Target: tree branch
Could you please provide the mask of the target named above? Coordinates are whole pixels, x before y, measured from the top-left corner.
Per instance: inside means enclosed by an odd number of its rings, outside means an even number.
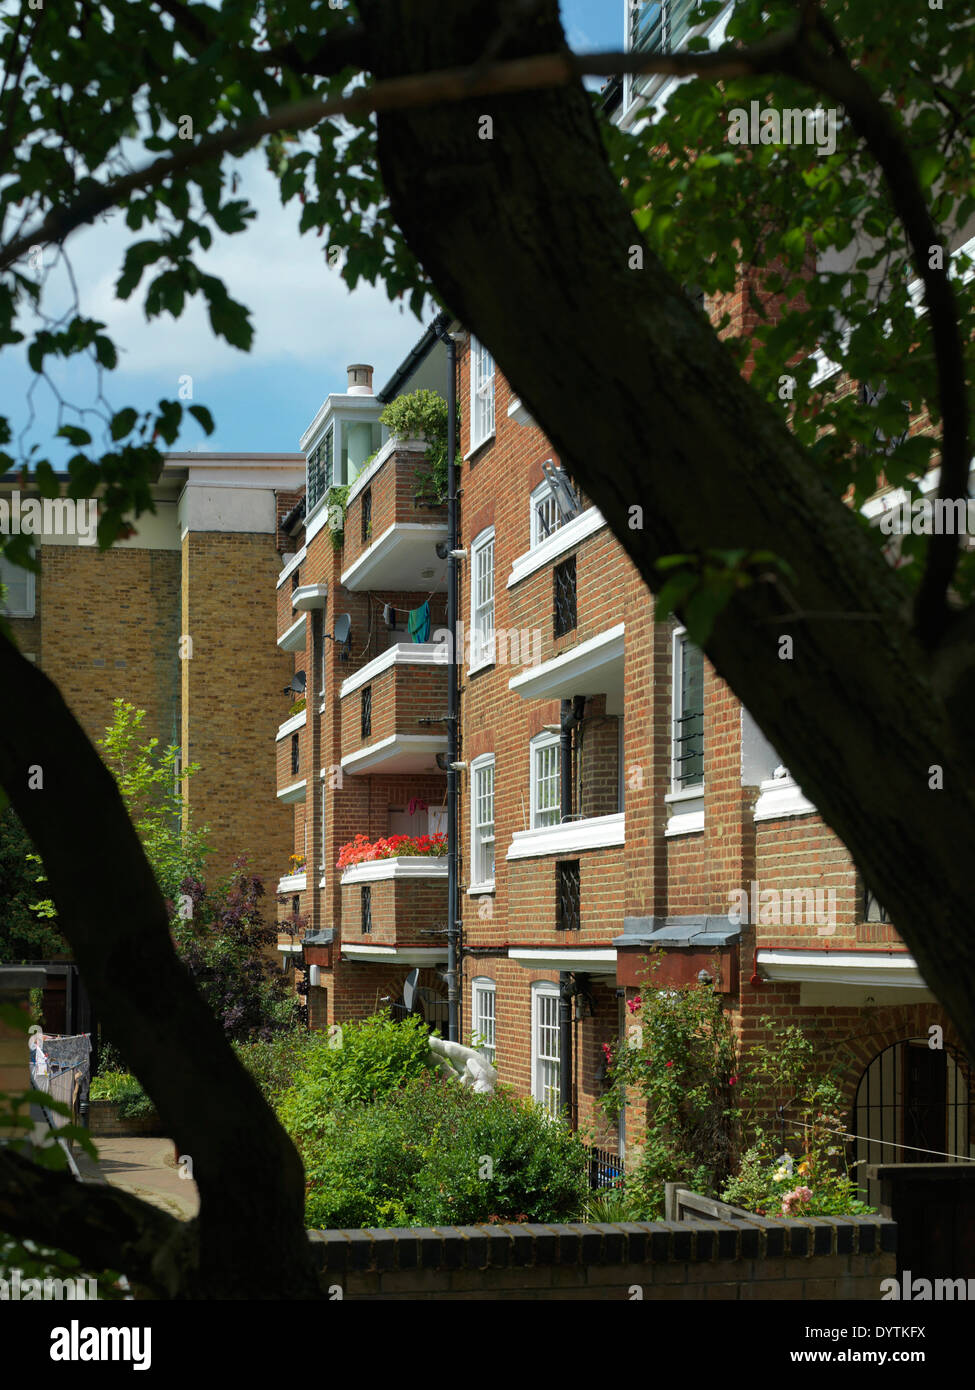
[[[967,500],[970,459],[965,361],[956,299],[949,275],[948,239],[935,227],[916,174],[913,160],[890,110],[881,103],[864,76],[852,67],[832,26],[819,11],[815,16],[816,31],[828,44],[827,54],[810,44],[797,44],[785,56],[781,70],[841,103],[885,177],[894,206],[905,231],[915,267],[923,283],[937,372],[942,431],[940,498]],[[948,622],[946,596],[957,562],[959,536],[953,531],[931,536],[916,605],[916,622],[919,636],[928,648],[937,645]],[[933,249],[941,248],[942,268],[929,265]]]
[[[69,1174],[51,1171],[0,1145],[0,1229],[20,1238],[32,1239],[75,1255],[88,1270],[123,1270],[130,1279],[162,1298],[186,1297],[186,1269],[193,1264],[192,1250],[196,1234],[193,1223],[185,1223],[114,1186],[80,1183]]]
[[[304,1227],[304,1173],[298,1155],[175,953],[165,905],[115,782],[49,678],[0,634],[0,689],[3,693],[3,718],[0,722],[0,782],[43,859],[61,928],[86,983],[96,1013],[156,1105],[167,1134],[192,1161],[202,1207],[193,1228],[195,1271],[204,1297],[319,1297],[319,1290]],[[261,1221],[250,1220],[259,1193]]]

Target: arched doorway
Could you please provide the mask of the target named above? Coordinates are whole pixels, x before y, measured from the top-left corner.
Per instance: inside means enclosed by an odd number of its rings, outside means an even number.
[[[968,1160],[975,1152],[969,1137],[971,1089],[965,1072],[949,1048],[931,1048],[927,1039],[907,1039],[886,1048],[873,1059],[860,1078],[854,1104],[853,1147],[862,1199],[876,1206],[879,1201],[878,1184],[867,1181],[865,1170],[869,1164],[956,1162]]]

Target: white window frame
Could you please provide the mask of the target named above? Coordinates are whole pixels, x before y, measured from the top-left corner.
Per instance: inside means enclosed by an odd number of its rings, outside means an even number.
[[[557,505],[554,492],[546,479],[530,493],[530,534],[529,551],[533,551],[547,539],[558,531],[566,523]],[[546,533],[541,524],[541,512],[544,505],[550,501],[555,514],[555,525]]]
[[[494,360],[484,345],[472,334],[470,340],[470,453],[495,436],[496,370]]]
[[[36,615],[35,583],[35,572],[14,565],[8,560],[5,565],[8,574],[12,571],[16,571],[18,581],[22,575],[26,577],[24,608],[6,607],[10,597],[0,597],[0,613],[9,618],[32,618]],[[3,557],[0,555],[0,583],[7,584],[4,575]]]
[[[471,762],[470,773],[470,891],[493,891],[495,884],[495,873],[493,869],[489,877],[483,876],[483,848],[489,842],[492,848],[492,861],[495,850],[496,822],[494,769],[496,756],[492,753],[480,756]],[[479,783],[481,774],[491,770],[492,779],[491,796],[492,808],[491,831],[489,837],[483,834],[483,828],[488,822],[478,822]]]
[[[481,532],[471,544],[470,585],[470,659],[469,670],[474,671],[494,664],[495,658],[494,622],[496,598],[495,572],[496,566],[495,547],[495,531],[493,526]],[[489,547],[491,551],[490,575],[491,579],[491,596],[489,601],[478,603],[478,575],[481,554]],[[489,623],[484,621],[489,616]]]
[[[690,641],[685,628],[679,627],[672,635],[672,712],[670,737],[671,795],[677,797],[698,797],[703,793],[704,785],[703,770],[700,782],[681,786],[677,758],[677,726],[681,713],[683,697],[682,682],[682,648],[685,642]]]
[[[549,981],[536,981],[531,986],[531,1078],[532,1096],[548,1115],[555,1119],[559,1115],[560,1071],[560,1038],[558,1017],[559,1001],[559,985]],[[543,1014],[554,1019],[555,1056],[542,1056],[540,1045]],[[554,1002],[543,1010],[542,999]]]
[[[541,819],[544,814],[551,811],[552,807],[540,808],[538,799],[540,781],[538,773],[538,754],[549,748],[559,749],[561,735],[547,732],[535,736],[530,742],[530,828],[534,830],[556,826],[561,823],[561,801],[556,804],[554,819],[545,821]],[[561,768],[559,768],[559,779],[561,776]]]
[[[497,993],[495,980],[488,977],[476,977],[472,981],[471,1006],[472,1034],[484,1041],[478,1042],[477,1049],[491,1064],[495,1066],[496,1050],[496,1011]],[[491,1002],[489,1015],[483,1010],[483,1002],[489,998]]]

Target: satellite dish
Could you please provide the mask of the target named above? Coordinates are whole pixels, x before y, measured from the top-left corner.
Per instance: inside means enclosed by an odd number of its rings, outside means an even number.
[[[348,614],[342,614],[337,617],[334,628],[333,635],[334,640],[341,645],[349,641],[351,630],[351,616]]]
[[[403,1001],[407,1011],[412,1012],[415,994],[420,974],[419,969],[415,968],[408,974],[404,983],[403,992]]]
[[[295,673],[292,682],[292,689],[298,693],[303,693],[306,688],[306,674],[303,670]]]

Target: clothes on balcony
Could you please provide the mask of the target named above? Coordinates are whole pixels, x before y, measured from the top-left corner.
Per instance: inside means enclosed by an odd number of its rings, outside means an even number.
[[[417,810],[427,811],[428,807],[426,801],[419,797],[413,796],[408,803],[407,811],[408,815],[413,816]]]
[[[414,643],[424,643],[429,640],[431,625],[430,603],[426,601],[418,608],[410,611],[408,618],[408,629]]]

